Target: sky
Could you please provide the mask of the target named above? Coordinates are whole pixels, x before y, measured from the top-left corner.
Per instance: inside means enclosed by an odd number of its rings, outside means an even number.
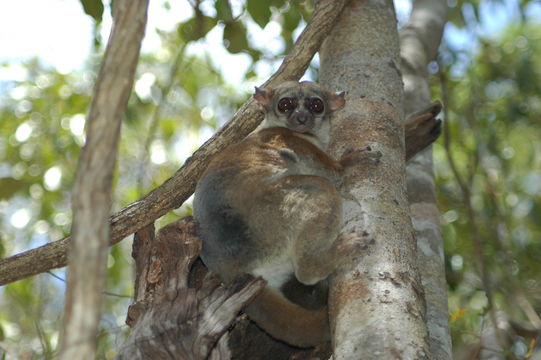
[[[0,3],[0,65],[8,63],[10,67],[0,67],[0,81],[17,80],[25,76],[24,68],[17,66],[21,61],[37,56],[41,61],[54,67],[60,72],[68,73],[77,69],[81,69],[90,52],[92,41],[93,20],[85,14],[79,0],[5,0]],[[171,30],[180,22],[192,16],[192,9],[187,0],[170,1],[170,10],[163,9],[161,1],[151,1],[146,34],[143,44],[143,52],[157,50],[161,44],[155,29]],[[190,53],[200,53],[210,49],[214,58],[220,59],[219,67],[228,69],[224,74],[227,82],[240,85],[244,77],[244,72],[250,63],[250,58],[244,54],[231,55],[221,46],[222,32],[218,27],[208,34],[205,41],[194,44],[189,47]],[[263,31],[255,24],[249,25],[249,31],[266,48],[274,53],[283,45],[275,38],[280,32],[279,25],[272,22]],[[405,20],[411,7],[409,0],[395,0],[399,18]],[[107,39],[111,24],[111,18],[108,10],[106,9],[101,30],[102,39]],[[267,64],[261,64],[257,70],[262,78],[269,76],[274,69]],[[241,0],[233,0],[232,4],[237,6]]]
[[[18,1],[1,1],[0,6],[0,61],[14,63],[21,59],[36,56],[46,59],[59,69],[69,71],[83,60],[88,53],[89,41],[92,29],[91,19],[83,14],[78,1],[69,1],[47,0],[40,1],[32,0],[20,0]],[[8,76],[4,70],[4,79]]]
[[[24,69],[16,65],[26,59],[37,57],[43,62],[54,67],[61,73],[67,73],[81,68],[90,53],[92,42],[93,20],[85,14],[79,0],[5,0],[0,3],[0,65],[9,64],[9,67],[0,67],[0,81],[17,80],[25,76]],[[187,0],[170,1],[170,10],[163,9],[162,1],[150,1],[147,30],[141,51],[151,52],[160,48],[160,41],[155,29],[172,30],[178,23],[192,16],[192,9]],[[228,53],[222,46],[222,31],[217,27],[207,35],[205,42],[193,44],[188,48],[188,53],[200,53],[212,48],[213,57],[220,59],[218,66],[229,70],[223,74],[227,81],[236,84],[244,78],[244,73],[250,62],[249,56],[244,54],[234,55]],[[282,44],[274,38],[281,32],[277,23],[271,23],[263,31],[254,24],[248,30],[255,34],[268,49],[275,52]],[[101,32],[102,38],[107,40],[112,21],[108,9],[105,9]],[[238,7],[239,0],[233,0],[232,5]],[[262,73],[270,73],[271,69],[263,69]]]
[[[56,68],[59,72],[68,73],[82,67],[90,52],[92,41],[93,20],[85,14],[79,0],[5,0],[0,2],[0,65],[8,63],[10,67],[0,67],[0,81],[17,80],[25,76],[24,68],[17,66],[22,60],[38,56],[43,62]],[[157,50],[161,44],[155,29],[170,30],[179,22],[192,16],[192,10],[187,0],[170,1],[170,10],[163,9],[162,1],[150,1],[148,24],[146,35],[143,44],[143,52]],[[249,56],[243,54],[235,55],[230,54],[221,46],[222,30],[217,28],[208,34],[205,42],[200,42],[189,47],[189,52],[200,53],[210,49],[214,57],[221,60],[217,65],[228,70],[224,74],[226,81],[235,84],[241,84],[244,72],[250,62]],[[516,4],[518,0],[505,0],[502,6],[488,1],[482,2],[480,14],[483,24],[474,31],[485,36],[493,36],[501,32],[507,23],[518,16]],[[274,52],[281,47],[281,43],[274,38],[280,31],[279,25],[271,22],[263,31],[253,24],[248,29],[265,47]],[[471,31],[461,30],[451,25],[446,28],[446,37],[453,45],[472,51]],[[409,0],[395,0],[399,19],[405,20],[411,7]],[[111,24],[109,10],[105,10],[102,29],[102,38],[107,39]],[[262,65],[258,70],[263,79],[274,71],[268,65]],[[541,3],[529,8],[531,15],[541,18]],[[232,5],[237,7],[241,0],[232,0]]]
[[[9,62],[13,64],[23,59],[27,59],[35,56],[55,67],[61,72],[65,73],[81,68],[90,51],[92,42],[93,20],[85,14],[79,0],[10,0],[0,2],[0,63]],[[170,12],[161,8],[161,2],[150,1],[148,29],[171,29],[175,23],[191,15],[191,9],[187,1],[173,1]],[[159,39],[154,31],[147,31],[143,47],[144,51],[151,51],[159,48]],[[111,18],[107,9],[104,14],[102,30],[102,38],[107,39],[111,24]],[[0,75],[0,79],[6,79],[7,75],[4,71],[4,77]]]
[[[15,66],[23,60],[37,56],[44,62],[56,68],[59,72],[67,73],[82,67],[90,52],[92,41],[93,20],[83,12],[80,0],[5,0],[0,3],[0,65],[8,63],[12,66],[0,68],[0,80],[16,80],[25,74],[23,69]],[[143,44],[143,51],[155,51],[160,47],[160,41],[154,30],[172,30],[177,23],[190,17],[193,11],[187,0],[170,1],[170,10],[164,9],[161,1],[150,1],[147,32]],[[226,80],[234,84],[242,81],[244,72],[250,61],[247,55],[230,55],[221,46],[221,29],[217,28],[207,35],[206,41],[190,46],[189,51],[195,53],[211,49],[215,58],[220,59],[219,65],[229,70],[225,74]],[[516,10],[517,0],[505,0],[502,5],[496,5],[491,2],[484,2],[480,12],[482,24],[476,31],[485,36],[492,36],[499,33],[506,23],[519,16]],[[255,36],[271,51],[276,51],[282,44],[274,38],[280,31],[279,25],[271,22],[263,31],[253,24],[248,31]],[[447,26],[447,40],[459,47],[471,47],[471,33],[452,26]],[[395,0],[399,18],[405,19],[411,7],[409,0]],[[105,10],[102,29],[102,38],[107,39],[111,24],[109,10]],[[541,4],[531,7],[530,12],[541,19]],[[274,70],[263,66],[259,70],[262,76],[267,76]],[[240,0],[233,0],[231,4],[238,6]]]

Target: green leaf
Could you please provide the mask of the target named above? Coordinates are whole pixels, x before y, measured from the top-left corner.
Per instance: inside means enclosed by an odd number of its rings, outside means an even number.
[[[83,7],[85,13],[94,18],[96,22],[101,22],[104,9],[104,6],[101,0],[80,0]]]
[[[301,18],[301,16],[298,10],[293,8],[293,7],[283,14],[283,29],[292,32],[297,28],[300,22]]]
[[[273,0],[269,1],[269,4],[279,9],[280,9],[285,6],[286,1],[284,0]]]
[[[226,43],[226,47],[229,52],[234,53],[238,53],[242,51],[247,50],[249,47],[247,39],[247,34],[246,29],[241,22],[238,21],[233,23],[226,25],[224,29],[223,38]]]
[[[252,60],[254,63],[259,61],[261,59],[262,53],[260,51],[253,49],[249,49],[248,52],[249,54],[252,58]]]
[[[247,9],[249,13],[255,22],[262,28],[263,28],[267,25],[269,21],[271,16],[271,12],[269,4],[265,2],[258,0],[247,0]]]
[[[298,27],[301,20],[301,15],[297,8],[291,6],[288,10],[282,14],[283,18],[282,25],[282,37],[285,43],[285,53],[288,53],[293,46],[294,43],[293,38],[293,34],[294,30]]]
[[[217,18],[221,20],[228,21],[232,21],[233,17],[231,6],[229,2],[229,0],[215,0],[215,6],[217,14]]]
[[[253,68],[253,67],[251,68],[246,72],[245,77],[247,79],[253,79],[257,77],[257,74]]]
[[[178,31],[179,36],[186,41],[194,41],[198,40],[202,38],[211,30],[212,30],[217,23],[217,20],[214,18],[202,15],[192,18],[187,21],[183,23],[179,24]]]
[[[13,178],[7,177],[9,178],[0,178],[0,200],[7,199],[11,198],[15,193],[23,188],[29,184],[25,181],[19,180]]]

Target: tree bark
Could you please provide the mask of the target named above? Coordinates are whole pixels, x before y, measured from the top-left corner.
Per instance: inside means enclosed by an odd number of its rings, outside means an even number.
[[[334,350],[334,359],[429,359],[423,291],[416,262],[416,246],[406,193],[404,132],[401,123],[403,116],[403,89],[401,80],[398,36],[393,2],[389,0],[354,0],[346,8],[324,43],[320,53],[321,64],[320,77],[322,84],[333,90],[347,90],[346,107],[335,116],[331,138],[330,152],[336,158],[349,149],[358,149],[368,145],[374,150],[382,152],[381,162],[369,169],[361,166],[352,169],[345,177],[341,191],[344,198],[344,231],[355,231],[363,240],[364,254],[355,265],[346,266],[331,279],[329,303]]]
[[[127,323],[132,327],[132,332],[116,359],[217,359],[231,359],[231,353],[228,347],[229,334],[228,329],[236,318],[239,311],[253,299],[265,285],[265,281],[247,276],[236,281],[228,287],[224,287],[216,276],[210,274],[201,266],[199,271],[192,271],[192,279],[190,272],[201,248],[201,239],[196,236],[196,224],[190,216],[163,227],[154,239],[154,227],[150,226],[137,233],[134,242],[133,257],[135,258],[137,271],[134,304],[129,307]]]
[[[130,94],[146,24],[148,0],[116,0],[114,11],[114,24],[95,88],[95,94],[89,111],[86,144],[81,153],[77,172],[73,203],[74,222],[72,228],[73,239],[69,253],[68,280],[60,359],[94,359],[97,343],[97,337],[101,312],[102,294],[105,282],[109,237],[109,217],[111,205],[112,182],[122,118]]]
[[[129,205],[110,218],[111,226],[111,244],[117,243],[127,236],[148,225],[171,210],[180,206],[193,192],[197,182],[212,156],[228,146],[241,140],[258,126],[264,116],[258,104],[250,98],[221,129],[189,158],[183,166],[168,180],[141,199]],[[344,6],[349,0],[320,0],[317,5],[312,18],[297,40],[290,54],[285,57],[279,69],[262,87],[275,86],[287,80],[298,80],[303,75],[315,53],[336,21]],[[0,286],[53,269],[65,266],[67,262],[67,251],[70,241],[70,237],[0,260]]]
[[[408,195],[413,223],[417,239],[417,256],[427,303],[427,321],[431,358],[444,360],[452,358],[451,342],[447,301],[447,286],[445,274],[443,244],[436,198],[431,147],[419,154],[408,163],[407,172]],[[400,32],[401,48],[401,69],[405,92],[405,111],[409,113],[425,106],[430,100],[427,67],[429,62],[436,58],[448,12],[447,0],[415,0],[409,21]]]

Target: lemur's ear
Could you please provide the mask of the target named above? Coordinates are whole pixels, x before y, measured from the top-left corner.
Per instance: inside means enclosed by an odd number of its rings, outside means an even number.
[[[255,88],[255,92],[253,95],[254,99],[258,101],[261,105],[265,107],[269,105],[271,103],[274,92],[272,89],[267,90],[260,88],[256,86]]]
[[[341,109],[345,104],[345,91],[340,91],[342,92],[330,93],[328,95],[328,101],[330,108],[330,110],[334,112],[335,111]]]

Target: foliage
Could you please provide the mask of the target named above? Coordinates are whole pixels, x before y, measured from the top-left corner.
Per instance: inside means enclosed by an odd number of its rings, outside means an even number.
[[[541,69],[539,36],[541,24],[527,20],[510,24],[505,30],[490,37],[478,37],[476,51],[466,66],[459,63],[465,52],[450,45],[440,56],[440,77],[433,77],[434,91],[447,101],[446,126],[449,147],[438,145],[434,148],[440,207],[442,212],[448,279],[450,289],[449,300],[454,347],[459,350],[464,344],[479,343],[482,332],[489,326],[490,302],[498,314],[527,326],[536,326],[536,316],[528,313],[531,309],[539,314],[541,307],[541,292],[538,260],[540,256],[541,163],[539,142],[541,110],[540,87]],[[514,336],[507,350],[517,358],[524,358],[531,340]]]

